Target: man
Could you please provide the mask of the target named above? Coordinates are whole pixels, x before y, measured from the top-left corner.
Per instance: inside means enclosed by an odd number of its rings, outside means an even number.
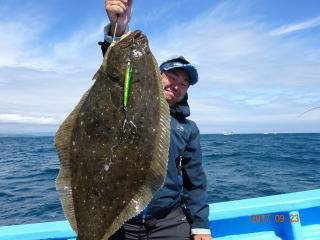
[[[187,91],[190,85],[194,85],[198,80],[197,70],[184,57],[179,57],[167,61],[160,65],[160,68],[164,90],[164,95],[170,107],[171,123],[170,144],[167,174],[164,183],[163,187],[156,192],[148,206],[138,215],[126,222],[109,240],[114,240],[163,239],[175,240],[190,239],[191,234],[194,240],[213,240],[210,233],[208,218],[208,206],[206,202],[206,177],[202,168],[199,130],[194,122],[186,119],[190,114],[189,107],[187,101]],[[128,24],[131,18],[132,0],[106,0],[106,10],[111,24],[105,27],[105,41],[100,44],[104,55],[112,40],[113,36],[120,37],[128,30]]]

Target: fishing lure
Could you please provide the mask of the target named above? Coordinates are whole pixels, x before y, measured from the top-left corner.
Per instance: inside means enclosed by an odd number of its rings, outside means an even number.
[[[126,110],[127,107],[129,102],[130,94],[131,84],[132,66],[130,62],[128,62],[126,67],[125,74],[124,86],[123,97],[123,105]]]
[[[123,105],[125,113],[125,118],[123,126],[123,132],[125,133],[134,134],[137,132],[137,128],[135,124],[130,120],[128,120],[127,109],[127,107],[129,103],[130,95],[131,84],[132,66],[130,60],[127,64],[125,72],[124,86],[123,97]]]

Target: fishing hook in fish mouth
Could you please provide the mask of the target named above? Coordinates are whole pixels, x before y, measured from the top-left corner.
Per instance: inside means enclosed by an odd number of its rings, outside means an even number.
[[[132,44],[131,48],[134,48],[135,46],[135,40],[141,37],[141,31],[136,31],[132,37],[131,38]]]
[[[130,48],[133,49],[135,48],[135,38],[133,35],[131,38],[132,43]],[[132,56],[132,53],[131,54]]]
[[[133,36],[131,36],[135,39],[138,39],[140,36],[141,38],[142,32],[138,30],[136,31],[135,31]]]

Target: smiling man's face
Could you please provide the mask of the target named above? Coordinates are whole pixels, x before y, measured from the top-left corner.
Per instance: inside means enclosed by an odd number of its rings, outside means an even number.
[[[182,100],[187,92],[189,85],[189,76],[186,71],[180,68],[174,68],[176,69],[166,70],[168,71],[163,71],[161,75],[162,77],[162,81],[164,89],[164,94],[165,98],[170,106],[173,106]]]

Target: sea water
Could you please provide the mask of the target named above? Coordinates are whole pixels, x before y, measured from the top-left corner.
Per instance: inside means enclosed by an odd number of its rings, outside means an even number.
[[[223,135],[213,134],[211,135],[201,135],[201,143],[203,154],[203,166],[207,176],[208,202],[212,203],[293,192],[320,188],[320,134],[245,134]],[[53,137],[0,137],[0,225],[6,225],[65,220],[58,195],[55,189],[55,182],[59,169],[59,161],[53,143]]]

